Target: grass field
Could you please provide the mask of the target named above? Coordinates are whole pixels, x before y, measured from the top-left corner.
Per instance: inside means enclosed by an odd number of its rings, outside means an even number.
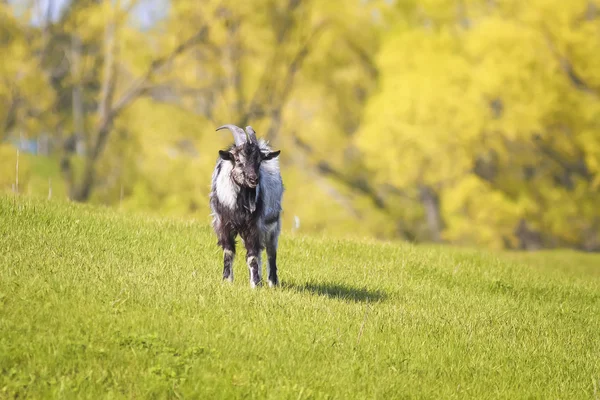
[[[236,281],[232,284],[221,283],[221,254],[209,227],[199,223],[129,216],[110,210],[0,196],[0,398],[259,398],[282,399],[486,398],[600,399],[600,257],[572,252],[546,252],[534,254],[488,253],[465,249],[306,237],[283,233],[279,250],[281,288],[251,290],[242,256],[235,260]]]

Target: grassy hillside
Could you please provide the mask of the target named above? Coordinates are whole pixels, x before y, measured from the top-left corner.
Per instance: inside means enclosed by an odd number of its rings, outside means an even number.
[[[536,254],[491,254],[468,250],[294,236],[284,231],[280,253],[281,288],[251,290],[242,257],[236,260],[236,280],[233,285],[221,283],[221,255],[209,227],[194,223],[127,216],[109,210],[4,197],[0,201],[0,398],[25,397],[105,398],[337,398],[598,398],[600,394],[600,257],[569,252],[551,252]]]

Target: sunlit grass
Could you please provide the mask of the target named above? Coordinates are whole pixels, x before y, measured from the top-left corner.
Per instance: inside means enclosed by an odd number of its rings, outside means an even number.
[[[234,285],[221,283],[221,255],[209,227],[195,223],[134,217],[103,209],[21,199],[12,197],[0,197],[0,397],[134,398],[161,397],[208,398],[514,398],[594,398],[600,394],[600,257],[569,252],[546,252],[539,255],[491,254],[468,250],[294,236],[283,232],[280,248],[280,272],[283,288],[251,290],[242,257],[237,257]]]

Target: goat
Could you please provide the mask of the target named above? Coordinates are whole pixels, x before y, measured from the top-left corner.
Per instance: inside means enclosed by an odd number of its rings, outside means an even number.
[[[253,288],[262,284],[261,257],[262,250],[266,247],[267,257],[267,270],[269,286],[273,287],[279,284],[276,264],[278,241],[281,228],[280,218],[283,187],[278,158],[280,151],[273,151],[264,140],[258,140],[252,126],[247,126],[245,131],[236,125],[227,124],[216,129],[229,129],[234,136],[234,143],[226,150],[220,150],[212,177],[210,197],[210,206],[213,218],[212,225],[218,240],[218,244],[223,250],[223,280],[233,282],[233,264],[236,248],[236,236],[240,235],[246,249],[246,260],[250,274],[250,284]]]

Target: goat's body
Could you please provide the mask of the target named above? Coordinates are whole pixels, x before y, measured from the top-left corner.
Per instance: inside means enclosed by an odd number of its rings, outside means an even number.
[[[219,157],[213,173],[210,196],[210,203],[213,219],[212,225],[218,238],[218,244],[224,249],[224,262],[223,279],[233,281],[233,261],[235,253],[235,240],[238,234],[242,239],[247,251],[247,261],[250,272],[251,285],[255,286],[259,284],[262,278],[261,269],[261,253],[266,248],[268,259],[267,267],[268,279],[271,286],[278,284],[276,258],[278,239],[281,227],[280,215],[283,186],[279,168],[279,164],[276,158],[262,162],[260,166],[259,182],[256,188],[241,187],[231,179],[232,163]],[[270,152],[269,146],[262,140],[258,142],[261,151]]]

